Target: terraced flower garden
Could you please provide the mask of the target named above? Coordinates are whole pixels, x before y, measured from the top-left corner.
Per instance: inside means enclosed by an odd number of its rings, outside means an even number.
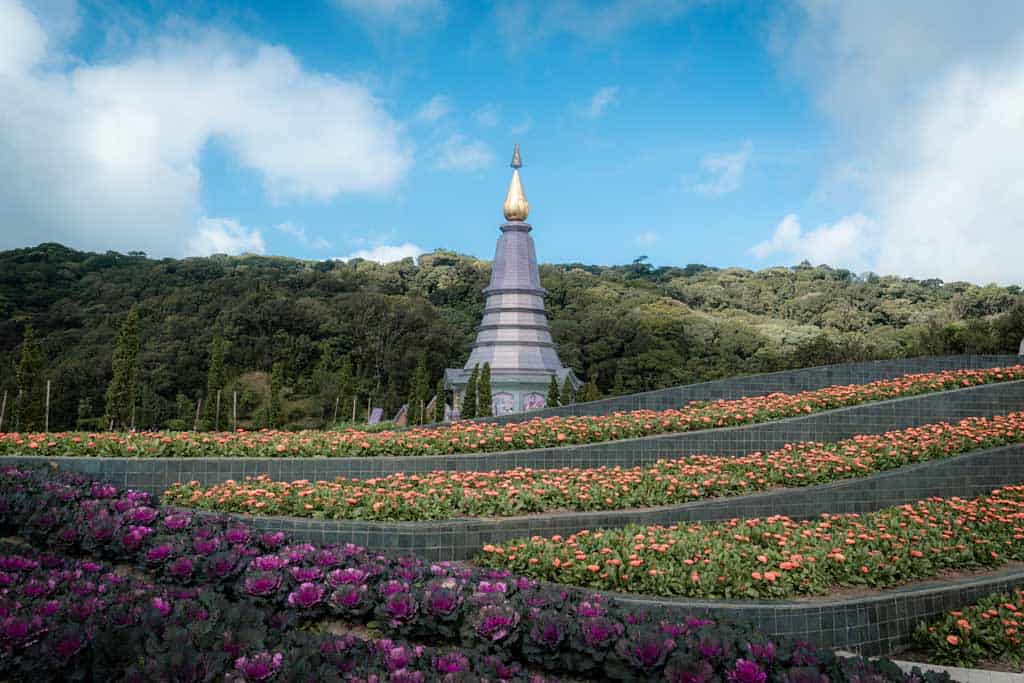
[[[656,506],[724,496],[734,496],[781,487],[805,486],[864,476],[908,465],[1013,443],[1024,443],[1024,412],[989,418],[967,418],[955,424],[938,423],[876,435],[863,435],[829,444],[807,442],[791,444],[767,454],[756,453],[741,457],[698,456],[662,461],[648,468],[564,468],[541,470],[518,468],[502,472],[465,472],[437,471],[426,474],[400,474],[362,480],[280,482],[261,476],[204,487],[195,482],[174,485],[161,497],[165,503],[215,511],[339,519],[394,520],[428,520],[467,516],[506,516],[561,510],[613,510]]]
[[[45,554],[9,544],[0,545],[0,675],[20,680],[221,680],[396,681],[545,680],[545,671],[614,680],[729,681],[804,680],[912,680],[893,667],[860,659],[841,660],[807,642],[778,641],[699,616],[671,622],[649,612],[623,610],[608,598],[572,594],[502,570],[482,570],[444,563],[431,565],[412,557],[392,558],[353,547],[288,544],[284,534],[256,534],[244,525],[216,517],[161,511],[143,494],[128,492],[78,476],[10,466],[0,471],[0,533],[57,546]]]
[[[643,467],[594,467],[586,457],[563,461],[579,466],[537,469],[501,465],[497,471],[415,473],[414,465],[395,475],[329,481],[246,479],[177,483],[160,499],[66,470],[60,456],[44,466],[8,457],[0,469],[0,680],[371,681],[655,680],[740,683],[949,680],[938,675],[908,674],[883,661],[836,657],[823,643],[885,651],[908,644],[921,611],[907,598],[923,580],[934,580],[945,605],[981,585],[1024,587],[1024,488],[1013,460],[1024,442],[1024,413],[1014,386],[957,393],[954,404],[927,398],[899,404],[919,425],[922,412],[937,404],[948,421],[848,438],[829,443],[798,441],[764,452],[667,458]],[[879,401],[1024,379],[1024,364],[979,370],[947,370],[795,393],[690,403],[678,409],[528,420],[504,425],[475,423],[393,432],[58,434],[0,434],[0,455],[295,458],[447,454],[550,448],[766,422]],[[841,481],[840,487],[902,486],[901,468],[913,465],[947,489],[954,474],[985,463],[966,497],[874,497],[864,514],[782,516],[593,529],[546,538],[528,530],[549,513],[679,514],[670,504],[730,505],[757,491],[817,496],[811,486]],[[348,529],[460,528],[464,517],[484,530],[503,523],[527,530],[519,540],[468,542],[480,552],[473,562],[430,562],[415,554],[378,552],[350,543],[312,543],[260,526],[285,516],[330,531],[336,539]],[[917,627],[916,647],[934,661],[970,664],[997,650],[1010,660],[1020,648],[1020,592],[984,600]],[[760,627],[732,621],[734,616],[753,600],[772,606]],[[130,467],[115,470],[158,493],[171,479]],[[889,617],[864,602],[846,610],[845,596],[880,596],[897,611]],[[115,462],[80,459],[102,477]],[[785,622],[783,607],[800,612],[795,622]],[[947,583],[951,574],[966,578],[964,585]],[[796,640],[777,637],[780,632],[805,634]],[[882,407],[871,419],[888,419]]]
[[[554,417],[504,425],[464,422],[442,427],[378,432],[348,431],[175,433],[158,432],[112,433],[0,434],[0,455],[34,455],[132,457],[182,457],[187,456],[244,457],[392,456],[489,452],[594,443],[664,434],[758,423],[884,400],[922,395],[955,389],[1024,379],[1024,364],[977,370],[953,370],[905,375],[899,378],[792,393],[780,393],[729,400],[693,402],[682,408],[657,411],[641,410],[602,416]]]

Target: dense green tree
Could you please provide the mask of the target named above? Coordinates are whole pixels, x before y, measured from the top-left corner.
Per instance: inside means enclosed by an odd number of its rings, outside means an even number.
[[[479,377],[479,365],[475,365],[471,373],[464,392],[461,409],[460,417],[463,419],[472,419],[478,416],[478,409],[477,388]]]
[[[17,369],[18,398],[16,407],[17,411],[15,425],[20,431],[43,431],[45,424],[45,401],[46,371],[43,350],[32,325],[26,325],[24,332],[20,359]]]
[[[435,401],[433,421],[437,423],[442,423],[445,419],[446,396],[444,378],[443,376],[436,382],[435,393]]]
[[[567,374],[563,383],[562,386],[559,400],[562,405],[569,405],[575,402],[574,397],[575,391],[570,376]]]
[[[595,401],[600,399],[601,395],[596,383],[592,380],[585,384],[582,394],[582,400],[585,402]]]
[[[485,362],[482,368],[478,384],[477,396],[478,410],[478,416],[483,417],[489,417],[493,416],[493,402],[491,382],[491,368],[488,362]]]
[[[550,381],[546,401],[546,407],[555,407],[560,405],[560,392],[556,376],[552,374]]]
[[[113,355],[113,376],[107,388],[104,421],[115,429],[123,429],[133,425],[137,396],[138,361],[139,347],[139,330],[137,309],[132,307],[119,330]]]
[[[90,397],[97,414],[103,411],[105,390],[112,380],[117,325],[133,305],[146,312],[146,327],[140,328],[139,383],[147,392],[146,418],[192,427],[198,397],[212,411],[216,399],[208,391],[211,329],[230,339],[230,388],[239,392],[239,426],[250,428],[264,425],[269,373],[257,370],[283,363],[283,425],[322,426],[339,406],[339,419],[351,420],[351,396],[358,394],[358,417],[362,419],[369,393],[390,417],[407,398],[421,354],[431,369],[464,366],[482,314],[490,263],[448,251],[437,251],[413,260],[383,265],[361,260],[323,262],[250,255],[158,260],[139,255],[82,253],[52,243],[0,253],[0,360],[0,388],[10,388],[8,412],[17,406],[17,371],[24,325],[31,323],[47,349],[46,374],[55,384],[49,424],[58,430],[75,427],[80,398]],[[698,265],[655,267],[642,261],[616,266],[572,264],[540,266],[551,325],[563,364],[583,370],[602,393],[620,394],[728,376],[777,370],[804,364],[965,352],[1016,352],[1024,335],[1024,302],[1020,288],[863,274],[810,264],[756,271]],[[352,394],[338,388],[335,377],[343,358],[351,362]],[[190,409],[184,417],[175,402],[179,393],[187,396]],[[230,404],[222,400],[222,427]]]

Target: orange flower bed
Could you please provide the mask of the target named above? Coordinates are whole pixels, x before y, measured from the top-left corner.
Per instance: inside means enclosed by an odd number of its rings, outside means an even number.
[[[149,457],[307,457],[447,454],[545,448],[564,445],[605,442],[614,440],[763,422],[877,401],[995,383],[1024,379],[1024,364],[1009,367],[916,374],[864,384],[835,386],[792,394],[781,393],[712,402],[693,402],[681,408],[657,411],[641,410],[601,416],[552,417],[504,425],[489,423],[457,423],[441,427],[370,433],[356,430],[345,431],[174,433],[165,432],[115,433],[0,433],[0,455],[42,454],[49,455]]]
[[[986,597],[977,603],[959,610],[951,611],[939,619],[919,624],[914,637],[914,646],[928,655],[929,661],[956,666],[972,666],[982,661],[1000,662],[1017,667],[1018,671],[1024,672],[1024,614],[1024,590],[1018,589],[1009,594],[997,594]]]
[[[266,475],[204,487],[195,482],[173,485],[163,496],[164,503],[221,511],[338,519],[425,520],[469,516],[507,516],[556,510],[609,510],[646,507],[755,492],[777,487],[803,486],[862,476],[919,462],[952,456],[969,451],[1024,441],[1024,412],[990,418],[969,418],[955,424],[939,423],[876,435],[862,435],[830,444],[807,442],[787,445],[767,454],[755,453],[742,457],[697,456],[661,461],[650,467],[568,468],[542,470],[519,468],[503,472],[436,471],[425,474],[399,474],[365,480],[275,482]]]
[[[966,570],[998,566],[1008,561],[1024,559],[1024,485],[1006,487],[975,499],[933,498],[864,515],[822,515],[820,519],[797,521],[781,516],[758,519],[733,519],[728,522],[646,527],[634,525],[618,529],[583,531],[567,537],[540,537],[487,546],[476,561],[485,567],[499,567],[537,579],[589,587],[654,595],[702,598],[755,598],[768,599],[824,594],[846,586],[888,587],[935,576],[946,570]]]

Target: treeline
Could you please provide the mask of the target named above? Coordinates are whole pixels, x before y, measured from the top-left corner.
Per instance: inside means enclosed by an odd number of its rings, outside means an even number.
[[[414,413],[433,395],[444,368],[463,365],[480,319],[490,263],[444,250],[388,265],[251,256],[154,260],[140,254],[78,252],[53,243],[0,253],[0,393],[8,391],[8,417],[20,386],[23,405],[50,381],[50,429],[101,428],[111,425],[109,388],[119,376],[131,387],[123,396],[134,413],[126,419],[138,427],[230,427],[237,415],[238,426],[319,427],[339,421],[365,421],[367,406],[381,407],[389,419],[407,402]],[[754,271],[693,266],[654,268],[642,261],[621,266],[545,265],[540,269],[553,331],[562,358],[586,383],[587,397],[634,392],[726,376],[829,363],[933,354],[1016,352],[1024,331],[1024,302],[1019,288],[854,274],[844,270],[806,265]],[[137,348],[131,368],[125,368],[120,337],[134,307]],[[38,344],[25,358],[24,341],[29,325]]]

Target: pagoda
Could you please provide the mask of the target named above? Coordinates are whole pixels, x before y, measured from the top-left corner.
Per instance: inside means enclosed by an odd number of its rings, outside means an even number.
[[[500,228],[490,282],[483,292],[486,298],[483,317],[468,360],[463,368],[446,370],[446,386],[453,389],[456,407],[460,407],[471,372],[477,366],[490,365],[494,416],[515,413],[545,407],[549,384],[553,375],[561,389],[567,377],[575,389],[581,384],[572,371],[562,365],[553,342],[544,305],[545,290],[541,285],[531,225],[525,222],[529,213],[529,204],[524,192],[519,172],[522,165],[519,146],[515,145],[511,166],[513,171],[503,208],[506,221]]]

